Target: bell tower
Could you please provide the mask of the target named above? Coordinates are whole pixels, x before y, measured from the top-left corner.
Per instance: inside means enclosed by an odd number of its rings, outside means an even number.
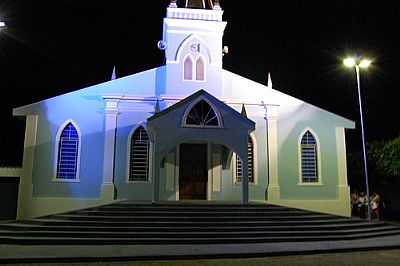
[[[182,0],[180,1],[172,0],[167,10],[167,14],[163,26],[163,38],[159,44],[159,48],[165,51],[166,63],[166,94],[174,96],[187,96],[201,89],[205,90],[217,97],[222,96],[222,59],[223,55],[222,48],[223,46],[222,41],[224,30],[227,24],[222,19],[223,11],[219,5],[219,1],[211,0]]]

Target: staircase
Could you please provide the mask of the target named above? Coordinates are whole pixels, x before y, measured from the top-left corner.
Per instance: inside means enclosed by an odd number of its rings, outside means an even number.
[[[400,228],[383,222],[369,223],[363,220],[347,218],[270,205],[256,204],[245,206],[235,204],[181,203],[140,204],[132,202],[121,202],[115,204],[24,221],[0,224],[0,244],[27,245],[94,245],[163,244],[234,244],[287,242],[332,241],[363,239],[396,235],[400,235]]]

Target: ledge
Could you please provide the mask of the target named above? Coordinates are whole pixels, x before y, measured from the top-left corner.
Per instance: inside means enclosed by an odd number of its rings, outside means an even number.
[[[199,9],[177,8],[168,8],[167,11],[167,18],[184,19],[198,20],[211,21],[222,21],[223,10],[205,10]]]

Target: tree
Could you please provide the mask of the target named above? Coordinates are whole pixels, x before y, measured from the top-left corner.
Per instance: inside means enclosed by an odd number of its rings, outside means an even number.
[[[380,177],[386,179],[386,178],[390,179],[400,176],[400,137],[395,138],[395,139],[387,141],[379,141],[371,143],[368,148],[368,158],[374,171]]]

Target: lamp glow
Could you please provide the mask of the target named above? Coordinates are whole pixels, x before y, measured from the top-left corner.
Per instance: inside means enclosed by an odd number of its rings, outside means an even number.
[[[354,58],[350,57],[345,59],[344,58],[343,63],[345,66],[350,68],[355,66],[356,64],[356,60]]]
[[[6,26],[5,22],[0,21],[0,29]]]
[[[368,59],[363,59],[359,64],[360,68],[367,68],[371,65],[372,61]]]

